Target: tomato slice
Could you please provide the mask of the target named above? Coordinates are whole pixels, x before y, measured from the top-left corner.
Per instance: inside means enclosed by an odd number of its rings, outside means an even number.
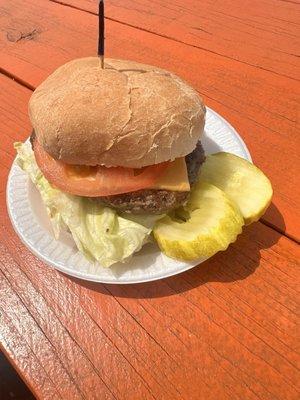
[[[107,196],[131,192],[151,187],[157,180],[163,172],[168,166],[170,162],[166,162],[139,169],[135,169],[119,167],[91,166],[70,165],[54,159],[44,150],[36,139],[34,142],[34,152],[37,164],[48,181],[56,187],[67,193],[89,197]]]

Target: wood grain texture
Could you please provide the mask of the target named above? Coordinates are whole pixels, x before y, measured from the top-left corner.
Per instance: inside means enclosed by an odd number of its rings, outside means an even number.
[[[264,217],[265,222],[292,237],[299,240],[300,191],[297,182],[297,173],[300,165],[297,148],[300,144],[296,129],[299,92],[299,88],[294,80],[273,74],[266,71],[158,36],[111,21],[107,22],[107,55],[122,58],[129,58],[170,69],[187,80],[201,93],[206,103],[226,118],[237,128],[249,147],[255,162],[271,179],[275,191],[273,204]],[[1,47],[0,51],[2,68],[31,87],[35,87],[51,72],[61,64],[75,57],[96,54],[97,36],[97,16],[52,2],[27,0],[25,9],[21,0],[0,0],[1,26]]]
[[[299,80],[300,60],[299,62],[300,30],[299,22],[300,16],[299,3],[291,1],[259,0],[227,0],[220,2],[208,0],[190,0],[186,1],[172,0],[157,1],[147,0],[109,0],[106,5],[106,16],[111,19],[178,41],[203,50],[236,60],[240,62]],[[97,0],[51,0],[94,13],[97,13]]]
[[[300,251],[295,243],[272,229],[260,223],[248,227],[236,243],[225,253],[219,254],[199,267],[173,278],[143,285],[121,286],[93,284],[70,278],[44,265],[24,247],[12,229],[5,206],[5,179],[14,156],[12,145],[15,140],[24,140],[28,134],[27,102],[31,92],[5,76],[1,76],[0,110],[4,117],[0,123],[0,160],[4,173],[0,181],[0,270],[1,312],[0,335],[3,349],[38,398],[45,399],[159,399],[174,400],[225,399],[296,400],[299,396],[299,353],[297,331],[299,303],[298,298],[298,270]]]

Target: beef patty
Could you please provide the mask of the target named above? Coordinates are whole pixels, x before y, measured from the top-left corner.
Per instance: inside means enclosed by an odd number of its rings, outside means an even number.
[[[190,192],[185,192],[151,189],[145,189],[118,195],[99,197],[95,199],[101,203],[117,210],[137,214],[149,213],[154,214],[159,214],[167,212],[178,207],[187,201]],[[196,182],[201,164],[205,161],[205,156],[203,148],[199,140],[194,151],[185,157],[189,181],[191,188],[195,182]]]
[[[135,214],[143,214],[147,213],[154,214],[159,214],[167,212],[184,204],[187,200],[190,192],[185,192],[155,189],[145,189],[117,195],[93,198],[91,199],[104,205],[118,210],[122,212],[127,212]],[[193,151],[185,157],[187,168],[189,182],[191,187],[196,182],[201,164],[205,161],[205,156],[203,148],[200,141],[199,141]],[[33,131],[30,140],[33,148],[35,138],[35,134]]]

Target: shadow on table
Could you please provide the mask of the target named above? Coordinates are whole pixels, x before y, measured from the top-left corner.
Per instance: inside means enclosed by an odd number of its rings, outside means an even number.
[[[275,229],[281,232],[285,232],[286,230],[286,226],[283,217],[276,206],[272,203],[271,204],[268,208],[263,218],[263,219],[269,221],[265,224]]]
[[[0,399],[5,400],[11,399],[12,400],[34,400],[35,398],[9,362],[0,350]]]
[[[233,244],[229,248],[226,252],[221,252],[197,267],[176,276],[157,281],[146,283],[130,285],[120,285],[102,284],[83,281],[79,279],[68,277],[78,284],[91,290],[107,295],[112,295],[120,297],[137,298],[150,298],[165,297],[184,292],[209,282],[232,282],[245,279],[254,272],[259,265],[260,261],[260,251],[271,247],[276,244],[282,235],[278,232],[270,228],[262,223],[258,222],[244,228],[243,234],[239,236],[238,240]],[[285,226],[284,221],[278,209],[272,203],[272,214],[276,216],[276,221],[280,221],[280,226],[284,230]]]

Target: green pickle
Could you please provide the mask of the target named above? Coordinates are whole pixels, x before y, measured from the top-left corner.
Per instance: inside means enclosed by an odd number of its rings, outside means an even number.
[[[220,251],[226,250],[230,244],[234,242],[242,231],[243,225],[256,221],[261,217],[271,202],[273,192],[271,184],[267,177],[259,169],[249,162],[235,155],[223,152],[207,156],[205,163],[201,167],[200,178],[192,190],[188,203],[157,222],[153,231],[154,236],[161,250],[170,257],[182,260],[195,260],[201,258],[208,258]]]
[[[206,160],[201,169],[200,179],[213,184],[226,193],[230,199],[236,203],[240,210],[247,225],[258,220],[264,213],[270,204],[272,199],[273,192],[271,184],[269,180],[260,169],[248,161],[230,153],[222,152],[207,156]]]
[[[186,206],[174,213],[165,217],[158,222],[154,228],[154,236],[159,246],[164,253],[170,257],[182,260],[194,260],[200,258],[207,258],[222,250],[226,250],[230,243],[234,242],[239,234],[242,232],[242,227],[244,223],[243,218],[239,210],[223,191],[211,184],[205,182],[199,181],[193,189],[189,200]]]

